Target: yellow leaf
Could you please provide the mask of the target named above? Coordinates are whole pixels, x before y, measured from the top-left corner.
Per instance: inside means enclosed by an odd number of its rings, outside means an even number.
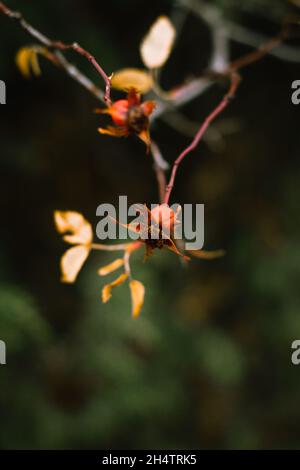
[[[123,259],[119,258],[114,261],[106,266],[103,267],[98,270],[98,274],[101,276],[105,276],[116,270],[121,267],[124,263]]]
[[[111,83],[112,87],[119,90],[128,91],[132,88],[136,90],[140,93],[144,94],[148,92],[152,89],[153,85],[153,81],[151,75],[146,71],[138,69],[132,68],[126,68],[128,69],[123,69],[115,73],[112,78]]]
[[[92,227],[80,213],[68,211],[66,212],[56,211],[54,215],[55,222],[58,232],[63,234],[67,232],[72,233],[69,235],[65,235],[63,238],[65,241],[71,244],[77,244],[88,245],[92,243],[93,235]]]
[[[124,273],[125,274],[120,275],[116,280],[111,283],[104,286],[102,290],[102,299],[103,303],[105,303],[109,301],[111,297],[111,290],[115,287],[116,287],[125,282],[125,281],[128,277],[128,275]]]
[[[38,76],[42,73],[41,72],[38,60],[38,49],[30,47],[24,47],[19,50],[16,56],[16,63],[20,71],[25,78],[30,78],[31,74]]]
[[[140,50],[142,59],[145,65],[150,69],[162,67],[169,57],[175,40],[176,34],[175,28],[167,16],[160,16],[153,25],[147,35],[142,42]]]
[[[187,250],[192,256],[203,259],[210,260],[222,257],[224,256],[226,252],[223,250],[208,251],[202,250]]]
[[[76,281],[77,276],[88,256],[90,251],[88,247],[84,246],[78,246],[70,248],[62,257],[61,262],[62,282],[68,283],[72,283]]]
[[[145,290],[144,286],[141,282],[134,280],[133,279],[130,283],[131,296],[132,304],[132,314],[133,318],[137,318],[139,315],[142,308],[144,302]]]
[[[41,75],[41,71],[38,58],[38,55],[34,50],[31,59],[31,67],[32,71],[35,76],[39,76]]]

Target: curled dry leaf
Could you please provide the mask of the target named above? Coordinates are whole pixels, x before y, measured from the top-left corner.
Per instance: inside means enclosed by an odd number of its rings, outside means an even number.
[[[16,62],[17,66],[22,74],[26,78],[30,78],[32,74],[36,76],[40,76],[41,72],[38,59],[38,52],[36,48],[30,47],[22,47],[18,52],[16,56]]]
[[[114,88],[128,92],[130,89],[134,89],[138,92],[144,94],[148,92],[152,89],[153,85],[153,80],[149,72],[144,70],[133,68],[127,68],[116,72],[113,76],[111,80],[111,84]]]
[[[140,50],[142,59],[145,65],[150,69],[162,67],[168,59],[172,50],[176,35],[176,30],[167,16],[160,16],[152,26],[149,32],[142,42]]]
[[[105,276],[113,272],[119,268],[123,265],[124,265],[124,260],[121,258],[115,260],[114,261],[106,266],[103,267],[98,270],[98,274],[101,276]]]
[[[69,211],[66,212],[56,211],[54,215],[56,227],[59,233],[63,234],[67,232],[71,233],[70,235],[66,235],[62,238],[68,243],[73,244],[88,245],[92,243],[93,235],[92,227],[80,213]]]
[[[143,284],[139,281],[133,279],[130,283],[131,296],[132,304],[132,314],[133,318],[137,318],[139,315],[141,311],[144,301],[145,292],[145,288]]]
[[[104,286],[102,290],[102,299],[103,303],[105,303],[109,301],[111,297],[111,290],[116,287],[120,285],[125,282],[125,281],[128,277],[128,275],[124,273],[125,274],[120,275],[116,280],[111,283]]]
[[[90,251],[88,247],[84,246],[75,246],[66,251],[66,253],[62,256],[61,261],[62,282],[69,283],[74,283],[78,275],[78,274],[82,267],[88,256]]]

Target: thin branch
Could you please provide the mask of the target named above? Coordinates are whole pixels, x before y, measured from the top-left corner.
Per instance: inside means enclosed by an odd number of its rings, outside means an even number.
[[[201,10],[200,7],[198,11],[198,15],[209,27],[211,32],[212,42],[212,56],[210,61],[209,70],[219,73],[224,72],[227,68],[230,62],[230,43],[228,35],[228,29],[224,20],[221,10],[212,6],[207,6],[207,4],[201,4]]]
[[[85,88],[94,96],[106,104],[110,105],[110,78],[99,65],[93,56],[76,44],[68,45],[58,42],[53,41],[26,22],[21,13],[10,10],[3,2],[0,2],[0,12],[12,19],[17,20],[22,28],[32,37],[47,48],[52,49],[58,63],[67,74]],[[190,0],[178,0],[180,5],[189,9],[202,18],[211,27],[214,46],[211,61],[211,67],[220,71],[227,61],[228,51],[228,41],[226,41],[226,35],[231,38],[249,45],[257,47],[259,43],[266,42],[266,38],[237,25],[228,22],[222,18],[218,9],[201,1],[196,3]],[[172,103],[168,102],[159,102],[151,119],[154,120],[174,107],[178,108],[191,101],[198,96],[204,93],[214,82],[211,78],[205,77],[203,78],[197,78],[178,88],[169,95],[172,99]],[[93,65],[104,80],[106,87],[105,94],[87,77],[66,59],[60,51],[60,50],[72,49],[89,60]],[[269,50],[269,53],[282,59],[298,62],[300,58],[299,50],[280,44],[278,48]],[[224,22],[222,28],[220,19]]]
[[[171,176],[165,192],[164,203],[168,204],[172,190],[174,186],[175,179],[179,165],[185,157],[197,147],[209,125],[216,119],[229,104],[231,100],[234,96],[240,82],[240,77],[236,71],[232,71],[230,78],[231,81],[229,90],[217,107],[213,111],[205,120],[196,134],[192,142],[179,156],[175,161],[172,170]]]
[[[242,57],[231,64],[225,75],[229,74],[231,82],[230,88],[228,92],[217,107],[213,111],[205,120],[196,134],[192,142],[179,156],[174,162],[170,179],[166,189],[164,200],[164,202],[168,204],[173,187],[179,165],[186,156],[197,147],[207,129],[210,125],[228,105],[230,101],[234,96],[240,82],[240,78],[238,71],[242,68],[252,64],[266,56],[269,52],[279,45],[287,36],[287,32],[284,28],[281,33],[276,37],[270,40],[255,51]]]
[[[128,247],[133,243],[126,243],[124,244],[107,245],[99,244],[92,244],[91,247],[92,250],[109,251],[123,251],[128,249]]]
[[[253,47],[258,47],[259,45],[268,41],[268,38],[258,33],[252,31],[242,26],[232,23],[228,23],[229,33],[230,38],[237,42]],[[280,44],[276,49],[269,51],[270,55],[289,62],[300,63],[300,52],[299,48],[288,46],[284,44]]]
[[[103,98],[108,107],[111,105],[111,100],[110,96],[111,88],[111,80],[110,78],[99,64],[93,55],[92,55],[87,51],[81,47],[78,43],[74,43],[69,45],[59,41],[55,42],[52,42],[51,48],[62,50],[62,51],[71,49],[83,57],[85,57],[93,66],[103,79],[105,83],[105,93]]]
[[[130,280],[132,280],[131,272],[130,261],[131,252],[129,251],[125,251],[123,259],[124,261],[124,266],[125,272]]]
[[[281,44],[285,36],[285,32],[284,30],[276,37],[271,39],[256,50],[251,53],[236,60],[231,64],[230,68],[233,69],[238,70],[251,64],[259,60]]]
[[[169,101],[162,101],[158,102],[154,112],[151,117],[151,122],[154,121],[165,113],[175,108],[181,107],[201,95],[205,92],[213,85],[213,81],[208,78],[201,77],[190,81],[179,87],[168,94],[169,98]]]
[[[165,171],[169,169],[169,164],[165,161],[159,148],[157,144],[152,140],[151,147],[151,152],[153,157],[154,163],[154,172],[155,170],[158,186],[159,192],[160,202],[163,202],[164,197],[166,188],[166,178]]]
[[[191,11],[205,22],[210,27],[213,44],[212,55],[210,62],[210,70],[217,72],[225,71],[228,67],[229,53],[229,45],[230,39],[232,39],[256,48],[263,44],[272,44],[267,53],[279,59],[294,62],[300,62],[300,53],[299,48],[288,46],[282,43],[283,35],[281,35],[281,39],[275,45],[274,39],[270,39],[262,35],[248,30],[243,27],[230,22],[223,17],[219,8],[202,1],[186,0],[178,0],[179,4],[184,8]],[[172,99],[172,101],[159,102],[153,116],[153,121],[174,108],[179,108],[206,92],[214,83],[213,77],[201,77],[193,80],[168,93],[169,100]]]
[[[52,50],[58,64],[60,66],[64,69],[66,73],[85,88],[97,98],[105,102],[105,104],[110,105],[110,79],[92,55],[81,47],[76,43],[69,45],[63,43],[59,41],[53,41],[29,24],[23,17],[21,13],[11,10],[2,2],[0,2],[0,12],[7,16],[9,18],[18,22],[22,29],[44,46],[49,49]],[[67,50],[72,49],[80,55],[88,59],[100,75],[105,82],[106,88],[105,94],[98,88],[94,85],[94,83],[65,58],[61,51]]]
[[[67,74],[74,80],[82,86],[96,98],[101,101],[105,104],[104,95],[103,91],[99,88],[85,75],[75,66],[68,61],[63,54],[59,51],[55,51],[54,54],[58,61],[58,63]]]
[[[155,165],[165,171],[169,169],[169,164],[164,158],[157,144],[152,139],[151,146],[151,150],[153,158]]]
[[[154,170],[156,174],[157,184],[158,184],[159,196],[160,203],[163,203],[165,193],[166,189],[167,180],[166,179],[166,175],[164,171],[159,167],[156,165],[154,165]]]
[[[227,29],[224,25],[223,19],[219,10],[215,8],[205,9],[207,8],[199,8],[199,15],[204,22],[209,26],[211,33],[213,45],[212,48],[212,55],[210,60],[209,69],[217,73],[222,73],[229,67],[229,55],[230,46],[227,34]],[[198,96],[203,94],[213,84],[213,80],[208,77],[201,77],[192,80],[169,92],[164,93],[168,98],[168,99],[159,103],[153,115],[153,120],[155,120],[166,112],[170,111],[174,108],[178,108],[193,100]],[[187,11],[191,8],[190,1],[180,0],[179,3]]]
[[[199,143],[210,124],[228,105],[239,83],[237,71],[242,67],[249,65],[273,51],[275,47],[280,46],[286,35],[285,30],[276,38],[270,40],[259,49],[250,54],[237,60],[231,64],[225,73],[224,68],[227,64],[229,55],[227,31],[225,26],[222,26],[222,18],[218,10],[200,1],[197,5],[189,0],[180,0],[180,2],[192,10],[208,23],[212,31],[214,48],[210,66],[214,68],[212,76],[199,78],[167,94],[172,99],[172,103],[164,102],[159,103],[152,119],[156,118],[172,108],[181,106],[204,92],[211,86],[215,79],[214,72],[216,76],[229,74],[232,81],[230,89],[216,109],[211,113],[200,128],[192,142],[179,156],[175,161],[169,183],[165,191],[164,201],[168,202],[170,197],[179,164]],[[75,80],[108,106],[111,104],[110,94],[111,82],[109,77],[91,54],[76,43],[68,45],[60,41],[53,41],[27,23],[20,13],[10,10],[4,3],[0,1],[0,13],[19,22],[20,26],[40,43],[52,51],[59,65]],[[89,60],[105,82],[105,94],[99,89],[83,74],[73,65],[67,61],[62,52],[70,49]],[[160,194],[162,200],[162,190],[165,186],[165,170],[159,149],[155,144],[152,150]]]
[[[264,35],[253,31],[245,27],[235,23],[222,16],[221,9],[215,6],[201,0],[178,0],[179,4],[183,7],[188,9],[205,21],[214,29],[214,17],[219,18],[221,20],[224,30],[226,30],[227,39],[231,39],[237,42],[256,48],[263,44],[268,42],[269,38]],[[299,48],[290,46],[284,44],[280,44],[277,48],[269,51],[269,54],[282,60],[293,62],[300,62],[300,52]]]

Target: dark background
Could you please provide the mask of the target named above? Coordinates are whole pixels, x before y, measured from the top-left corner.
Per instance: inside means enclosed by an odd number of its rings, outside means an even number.
[[[157,202],[157,190],[151,162],[142,144],[133,138],[120,140],[102,137],[96,132],[100,119],[92,113],[98,103],[80,86],[42,58],[42,78],[25,80],[16,69],[14,58],[18,48],[33,41],[6,17],[0,17],[0,78],[7,83],[7,105],[1,107],[1,148],[0,338],[7,343],[7,366],[0,366],[0,448],[68,448],[72,449],[203,448],[300,448],[300,368],[291,364],[291,342],[300,337],[299,158],[299,108],[291,103],[291,82],[300,78],[299,64],[270,57],[242,71],[243,82],[233,103],[214,125],[216,132],[227,130],[217,148],[206,140],[181,166],[173,196],[177,203],[205,203],[206,249],[226,248],[225,258],[209,262],[194,259],[185,270],[175,255],[159,251],[145,264],[140,253],[133,265],[134,276],[146,285],[145,305],[139,321],[130,318],[130,297],[125,285],[116,290],[110,303],[103,306],[100,299],[103,282],[96,274],[97,269],[113,258],[99,252],[90,258],[73,287],[59,283],[59,258],[66,248],[53,225],[53,210],[78,210],[95,224],[95,209],[101,202],[116,202],[118,195],[126,194],[131,202]],[[10,7],[20,9],[31,23],[54,39],[80,43],[94,54],[108,73],[126,66],[142,67],[138,47],[141,39],[159,13],[173,14],[178,4],[170,0],[143,1],[133,0],[84,0],[46,1],[8,1]],[[161,79],[165,87],[178,84],[186,77],[200,74],[207,66],[211,50],[209,31],[198,18],[188,13],[180,37]],[[236,2],[227,0],[216,2],[229,19],[268,36],[279,32],[285,13],[298,10],[282,0]],[[159,120],[151,131],[171,163],[190,140]],[[218,85],[183,108],[184,115],[201,123],[225,91]],[[99,79],[87,62],[71,53],[67,56],[95,81]],[[248,47],[232,42],[232,59],[252,50]]]

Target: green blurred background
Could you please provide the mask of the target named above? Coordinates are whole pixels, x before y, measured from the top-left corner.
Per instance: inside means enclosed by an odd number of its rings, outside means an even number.
[[[73,287],[59,283],[59,258],[66,248],[53,227],[54,209],[81,211],[94,225],[96,207],[103,202],[116,202],[118,195],[126,194],[131,202],[157,202],[156,185],[150,157],[145,155],[143,144],[134,139],[116,140],[97,135],[98,117],[92,113],[98,102],[62,72],[42,60],[42,79],[23,80],[13,62],[18,48],[33,41],[12,22],[0,16],[0,78],[7,82],[7,105],[1,107],[1,152],[0,338],[7,343],[7,366],[0,366],[0,446],[4,449],[20,448],[115,449],[161,448],[222,449],[300,448],[300,368],[291,364],[291,342],[300,337],[299,158],[299,108],[291,104],[291,82],[300,78],[299,64],[269,57],[243,71],[243,79],[237,98],[213,127],[222,140],[203,142],[180,169],[173,199],[180,203],[205,202],[206,249],[225,248],[228,254],[222,259],[209,262],[194,260],[184,269],[175,255],[157,252],[147,263],[137,254],[132,271],[146,286],[145,306],[138,322],[131,319],[128,287],[117,288],[110,303],[103,306],[100,299],[103,282],[95,270],[113,258],[100,252],[90,258]],[[187,77],[200,74],[207,66],[211,50],[209,31],[199,19],[170,0],[120,0],[26,1],[8,1],[10,7],[22,10],[27,19],[52,38],[78,42],[95,54],[108,73],[126,66],[142,66],[137,45],[158,14],[166,13],[184,19],[182,33],[161,79],[165,87],[177,84]],[[216,2],[229,20],[270,36],[276,33],[285,14],[292,10],[288,2],[277,0],[220,1]],[[170,163],[190,139],[158,120],[152,132]],[[201,122],[225,91],[218,84],[181,110],[187,118]],[[92,68],[83,60],[71,54],[67,56],[93,79],[98,80]],[[252,49],[232,42],[233,59]]]

